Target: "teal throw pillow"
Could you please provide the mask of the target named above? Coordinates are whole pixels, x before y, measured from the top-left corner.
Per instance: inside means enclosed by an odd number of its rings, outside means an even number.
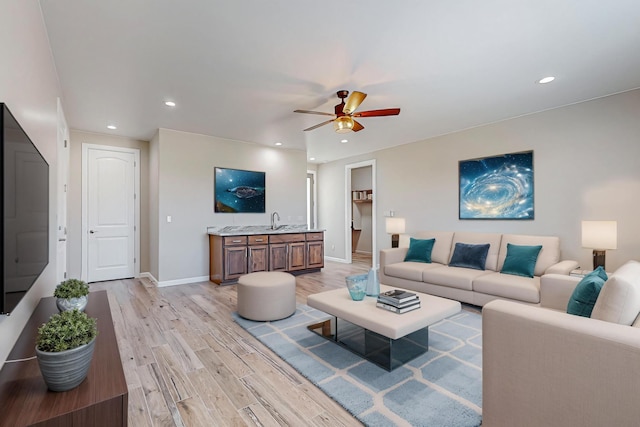
[[[507,253],[501,273],[521,276],[533,278],[535,267],[539,253],[542,249],[542,245],[532,246],[514,245],[507,242]]]
[[[597,269],[588,274],[579,282],[571,296],[567,308],[567,313],[585,317],[590,317],[594,306],[601,290],[608,277],[602,266],[599,266]]]
[[[485,270],[486,258],[491,244],[476,244],[456,243],[452,257],[449,266],[460,267],[482,270]]]
[[[403,261],[411,261],[416,262],[431,263],[431,255],[433,247],[436,239],[418,239],[410,238],[410,243],[408,251]]]

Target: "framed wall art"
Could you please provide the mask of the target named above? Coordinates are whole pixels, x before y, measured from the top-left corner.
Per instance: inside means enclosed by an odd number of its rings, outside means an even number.
[[[261,172],[244,170],[215,167],[214,176],[214,212],[219,213],[265,213],[265,172]]]
[[[459,161],[459,219],[491,219],[514,220],[534,220],[534,182],[533,151],[526,151],[489,157]]]

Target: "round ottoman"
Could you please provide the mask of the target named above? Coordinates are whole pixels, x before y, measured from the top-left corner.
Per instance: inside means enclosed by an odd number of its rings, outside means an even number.
[[[295,278],[292,274],[281,272],[256,272],[239,277],[237,287],[237,304],[238,314],[247,319],[259,321],[268,321],[282,319],[292,315],[296,311]]]

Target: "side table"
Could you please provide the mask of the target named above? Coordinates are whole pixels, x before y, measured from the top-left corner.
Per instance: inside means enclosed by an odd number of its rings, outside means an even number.
[[[73,427],[100,426],[127,426],[128,392],[118,348],[106,291],[91,292],[85,312],[91,317],[97,318],[98,332],[93,358],[87,377],[77,388],[64,392],[53,392],[48,390],[41,375],[36,359],[17,362],[5,363],[0,373],[0,425],[13,427],[28,426],[69,426]],[[47,321],[51,315],[57,313],[55,297],[42,298],[22,332],[7,360],[25,359],[35,355],[35,339],[38,327]]]

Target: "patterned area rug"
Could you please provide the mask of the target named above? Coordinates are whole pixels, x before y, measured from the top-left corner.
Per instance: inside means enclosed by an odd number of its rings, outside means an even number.
[[[429,327],[429,352],[390,372],[307,330],[307,325],[329,318],[327,314],[304,305],[299,305],[294,316],[278,321],[268,322],[257,322],[246,320],[233,313],[234,320],[342,406],[364,424],[370,426],[449,426],[454,427],[477,426],[481,424],[482,353],[481,314],[465,310]]]

